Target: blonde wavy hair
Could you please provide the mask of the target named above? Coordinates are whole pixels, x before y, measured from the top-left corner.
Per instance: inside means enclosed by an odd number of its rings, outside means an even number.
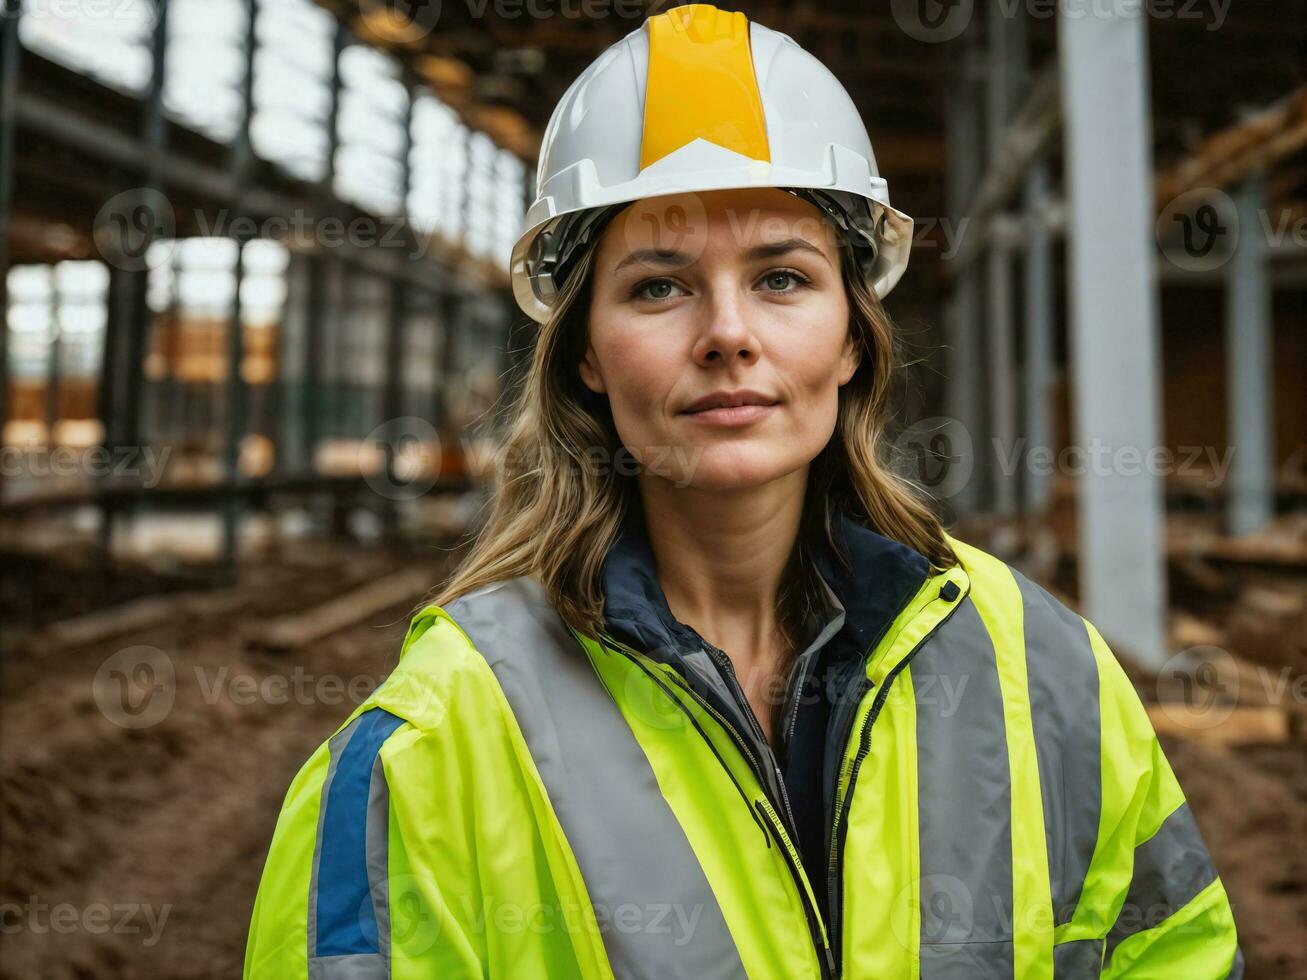
[[[470,533],[471,548],[449,579],[427,600],[442,606],[482,586],[524,575],[535,577],[564,621],[584,635],[596,637],[603,623],[602,565],[630,507],[640,506],[637,481],[619,465],[596,465],[596,458],[607,461],[632,460],[617,433],[606,398],[589,390],[577,372],[585,351],[594,259],[601,235],[594,234],[566,277],[548,320],[540,326],[523,383],[500,399],[503,440],[497,452],[488,512],[479,529]],[[851,380],[840,388],[837,422],[832,439],[810,464],[801,525],[778,599],[777,621],[786,642],[793,644],[810,612],[819,607],[821,593],[811,546],[819,532],[836,549],[831,522],[838,509],[880,534],[916,549],[939,571],[958,563],[940,521],[914,486],[891,470],[887,429],[891,417],[890,392],[898,354],[892,322],[846,242],[841,244],[841,274],[849,301],[850,326],[859,347],[859,364]]]

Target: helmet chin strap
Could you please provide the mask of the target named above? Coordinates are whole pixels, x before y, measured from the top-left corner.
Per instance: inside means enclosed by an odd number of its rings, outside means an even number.
[[[598,237],[611,219],[632,202],[621,202],[601,207],[565,214],[553,225],[543,230],[532,244],[527,257],[528,271],[533,289],[537,297],[551,306],[561,289],[582,245]]]

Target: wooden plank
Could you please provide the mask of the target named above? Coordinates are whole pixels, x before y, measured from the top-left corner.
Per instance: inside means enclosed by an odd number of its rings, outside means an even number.
[[[391,575],[303,612],[247,624],[241,631],[247,646],[270,651],[289,651],[304,647],[362,622],[384,611],[407,601],[415,601],[436,583],[433,573],[429,568],[409,568]]]
[[[1265,706],[1231,706],[1211,705],[1203,707],[1177,702],[1147,704],[1149,718],[1159,735],[1168,735],[1209,746],[1226,747],[1253,743],[1284,742],[1290,737],[1289,716],[1284,708]]]
[[[1307,89],[1298,89],[1252,116],[1208,137],[1184,160],[1155,177],[1155,203],[1159,213],[1173,200],[1192,188],[1203,187],[1223,188],[1241,181],[1249,174],[1260,169],[1270,169],[1307,145]]]
[[[148,630],[162,625],[183,614],[178,594],[165,594],[138,599],[123,604],[54,623],[28,638],[25,645],[38,653],[57,652],[109,640],[130,632]]]

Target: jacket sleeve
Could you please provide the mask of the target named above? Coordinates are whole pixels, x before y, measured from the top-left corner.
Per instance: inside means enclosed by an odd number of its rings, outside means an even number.
[[[514,716],[487,661],[444,613],[417,618],[405,641],[399,665],[303,767],[287,793],[262,874],[247,943],[244,980],[382,980],[392,976],[463,978],[572,977],[582,980],[612,980],[602,938],[581,877]]]
[[[372,706],[358,712],[306,762],[287,793],[264,866],[250,923],[243,976],[248,980],[383,980],[390,977],[393,958],[417,963],[432,976],[459,978],[484,977],[483,957],[455,895],[467,893],[458,877],[459,862],[451,857],[448,871],[439,875],[421,862],[421,835],[439,836],[432,808],[421,804],[422,787],[409,778],[409,759],[423,735],[385,707]]]
[[[1124,670],[1092,624],[1087,624],[1099,670],[1101,727],[1102,809],[1099,838],[1083,897],[1092,904],[1088,912],[1107,928],[1101,977],[1143,980],[1184,977],[1188,980],[1222,980],[1243,977],[1243,961],[1229,899],[1182,790],[1163,751],[1143,703]]]

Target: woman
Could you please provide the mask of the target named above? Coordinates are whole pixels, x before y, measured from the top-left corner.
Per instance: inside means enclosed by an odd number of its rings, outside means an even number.
[[[307,763],[292,785],[271,846],[249,936],[246,977],[854,978],[1147,977],[1221,978],[1242,973],[1228,899],[1138,697],[1096,630],[1003,562],[956,540],[881,462],[894,343],[882,300],[905,268],[912,220],[891,208],[858,114],[837,80],[789,38],[704,3],[659,13],[602,55],[565,94],[544,136],[538,197],[512,259],[518,301],[541,325],[530,371],[513,409],[491,512],[467,560],[410,626],[396,671]]]

